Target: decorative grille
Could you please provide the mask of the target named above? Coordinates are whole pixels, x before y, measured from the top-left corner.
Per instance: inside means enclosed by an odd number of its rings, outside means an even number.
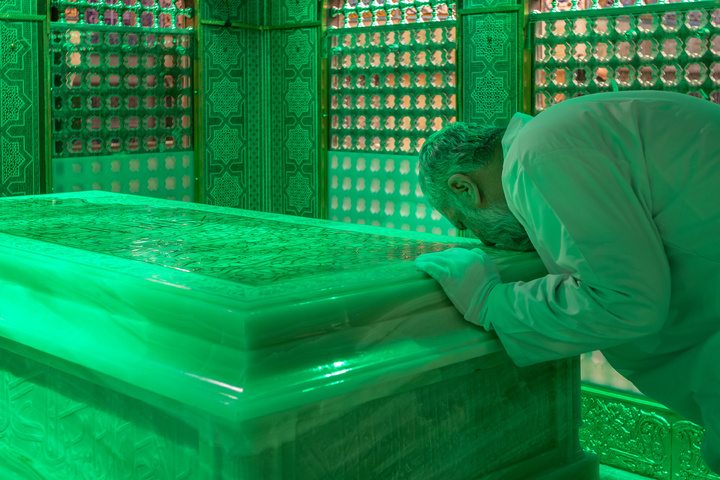
[[[428,136],[456,121],[455,3],[451,1],[417,2],[400,2],[396,0],[336,0],[331,6],[329,41],[329,184],[330,219],[455,235],[456,230],[423,202],[416,175],[417,153]]]
[[[590,93],[616,90],[659,89],[686,93],[720,103],[720,10],[715,3],[671,3],[642,6],[598,8],[597,4],[590,4],[590,9],[583,12],[579,5],[571,5],[566,2],[564,6],[577,9],[562,13],[557,5],[553,6],[555,13],[535,15],[532,26],[534,35],[534,111],[538,112],[565,99]]]
[[[192,195],[192,185],[179,191],[173,186],[185,183],[180,178],[192,178],[193,120],[193,74],[194,10],[187,0],[91,0],[84,2],[53,0],[51,7],[51,46],[52,158],[59,163],[52,168],[58,176],[53,181],[54,191],[69,191],[90,186],[127,193],[146,191],[156,196],[189,199]],[[145,176],[139,169],[132,179],[112,178],[114,154],[128,156],[128,165],[148,154],[159,155],[160,163],[165,163],[165,155],[172,152],[183,153],[184,160],[177,163],[178,169],[170,172],[177,182],[149,170]],[[83,166],[83,176],[69,176],[81,162],[78,157],[98,157],[101,167]],[[137,181],[145,186],[138,190]],[[93,181],[93,173],[101,175]],[[73,159],[70,163],[59,159]],[[158,183],[162,188],[151,188]]]

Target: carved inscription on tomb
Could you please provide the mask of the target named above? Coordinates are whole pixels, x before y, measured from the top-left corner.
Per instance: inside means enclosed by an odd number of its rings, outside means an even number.
[[[620,402],[610,402],[594,397],[583,396],[583,427],[581,431],[581,441],[585,449],[599,455],[601,462],[653,478],[670,480],[670,460],[669,449],[670,423],[664,418],[656,413],[644,411],[632,405],[626,405]]]
[[[167,202],[161,206],[107,202],[103,203],[88,202],[78,198],[31,198],[0,204],[0,233],[12,235],[121,258],[148,263],[254,286],[260,286],[339,273],[359,272],[369,267],[391,265],[414,259],[421,254],[447,249],[455,245],[341,230],[314,224],[266,218],[254,215],[235,215],[203,209],[172,207]]]
[[[23,479],[48,478],[70,480],[90,479],[117,480],[190,480],[198,478],[197,433],[146,404],[72,377],[28,359],[3,351],[0,369],[0,462],[12,471],[18,472]]]
[[[700,453],[700,449],[705,431],[697,425],[683,419],[675,413],[644,408],[630,401],[623,401],[621,397],[611,394],[606,397],[584,394],[583,399],[583,426],[579,433],[584,448],[599,455],[601,463],[613,466],[659,480],[714,480],[720,477],[712,473],[705,464]]]
[[[300,422],[297,429],[297,478],[373,478],[390,480],[482,478],[522,460],[528,460],[556,449],[566,456],[570,445],[569,438],[560,433],[569,431],[569,397],[557,394],[567,387],[561,382],[567,378],[566,361],[518,369],[508,362],[495,365],[492,369],[478,368],[479,362],[472,360],[476,371],[456,378],[449,372],[463,367],[448,367],[442,374],[448,374],[448,380],[373,401],[360,406],[337,419],[316,427]]]

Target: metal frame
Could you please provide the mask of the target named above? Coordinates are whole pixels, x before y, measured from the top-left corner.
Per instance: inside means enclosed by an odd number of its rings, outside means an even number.
[[[204,104],[203,67],[202,59],[204,54],[203,43],[203,22],[201,16],[201,9],[197,3],[195,7],[196,28],[193,73],[194,94],[193,121],[194,178],[195,182],[194,191],[194,203],[204,203],[205,189],[204,179],[205,171],[204,150],[201,146],[200,138],[202,138],[203,126],[203,121],[202,108]]]
[[[43,76],[40,80],[41,97],[40,114],[40,118],[44,118],[44,122],[41,122],[40,129],[40,151],[44,157],[40,163],[41,167],[40,171],[41,179],[41,193],[53,193],[52,178],[53,173],[52,170],[51,155],[52,149],[52,114],[51,73],[50,42],[50,16],[51,0],[45,0],[45,11],[43,17],[42,34],[42,38],[39,43],[41,46],[41,50],[38,54],[39,65],[42,65]]]
[[[42,48],[38,55],[40,63],[43,67],[44,75],[39,81],[42,89],[40,112],[45,118],[44,125],[40,124],[40,151],[44,153],[44,158],[41,164],[41,188],[45,187],[43,193],[53,193],[52,173],[52,98],[50,44],[50,34],[52,27],[67,28],[67,24],[60,22],[51,22],[51,0],[46,0],[45,15],[0,15],[0,21],[7,17],[28,17],[23,20],[42,21],[43,25],[43,37],[40,43]],[[198,114],[203,100],[201,65],[198,60],[202,55],[200,38],[201,34],[200,10],[196,5],[195,9],[196,28],[180,29],[154,29],[158,33],[189,34],[195,33],[195,52],[193,60],[193,102],[193,143],[195,188],[195,201],[204,194],[204,185],[202,181],[203,167],[202,150],[198,148],[198,142],[202,116]],[[117,26],[99,25],[88,25],[78,24],[71,27],[76,30],[86,30],[101,31],[106,30],[117,31]],[[124,27],[123,32],[143,32],[147,29],[142,27]]]
[[[327,0],[321,0],[319,4],[318,16],[320,23],[318,45],[318,98],[318,140],[317,145],[318,157],[318,217],[322,219],[329,219],[329,213],[328,198],[329,194],[328,177],[328,150],[330,130],[328,126],[329,110],[328,98],[329,72],[327,58],[327,43],[328,35],[327,22],[329,7]]]

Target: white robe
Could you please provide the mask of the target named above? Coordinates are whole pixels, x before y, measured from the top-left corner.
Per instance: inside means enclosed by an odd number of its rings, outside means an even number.
[[[720,470],[720,105],[675,93],[649,91],[599,94],[568,100],[534,117],[520,114],[514,116],[503,139],[504,163],[502,181],[509,207],[525,228],[550,274],[534,281],[503,284],[493,290],[481,315],[493,325],[510,356],[521,366],[600,349],[612,365],[644,393],[707,428],[703,454],[713,470]]]

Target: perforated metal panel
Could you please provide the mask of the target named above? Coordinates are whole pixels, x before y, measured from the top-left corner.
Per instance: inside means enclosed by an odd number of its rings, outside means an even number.
[[[435,0],[431,1],[417,0],[330,0],[330,28],[349,28],[424,23],[452,20],[456,17],[455,0]]]
[[[381,152],[392,154],[416,154],[427,136],[447,126],[456,120],[455,26],[443,26],[424,25],[411,28],[383,30],[347,29],[331,36],[330,77],[330,151]]]
[[[192,201],[194,197],[193,165],[194,161],[192,152],[173,152],[158,154],[116,155],[89,157],[64,157],[53,159],[53,183],[55,193],[91,190],[100,190],[187,201]]]
[[[52,138],[51,151],[53,159],[122,155],[141,156],[145,154],[163,155],[168,152],[184,152],[186,159],[193,154],[193,79],[194,11],[185,0],[97,0],[93,2],[52,1],[51,10],[51,34]],[[108,184],[112,169],[104,168],[95,172],[101,176],[92,181],[88,177],[80,183],[111,190]],[[68,189],[67,178],[53,180],[54,190]],[[142,184],[152,183],[155,173],[139,179]],[[53,171],[65,171],[63,166],[78,163],[60,163]],[[180,177],[194,178],[192,170],[185,170]],[[161,184],[174,182],[171,177],[159,178]],[[155,196],[166,196],[153,189],[145,192]],[[83,175],[93,175],[92,168]]]
[[[457,230],[438,212],[430,208],[424,200],[417,179],[417,156],[412,156],[353,153],[330,153],[329,158],[329,215],[331,220],[391,228],[457,236]]]
[[[565,99],[590,93],[617,90],[658,89],[686,93],[720,103],[720,8],[707,2],[702,4],[682,3],[653,5],[640,8],[621,7],[587,10],[587,15],[579,15],[579,11],[567,18],[562,18],[562,12],[536,15],[533,27],[534,41],[533,97],[534,111],[538,112]]]
[[[446,127],[456,120],[456,84],[455,5],[454,1],[418,2],[337,0],[331,3],[329,42],[329,216],[334,220],[408,230],[457,235],[457,231],[424,201],[418,185],[416,167],[420,148],[429,135]]]

